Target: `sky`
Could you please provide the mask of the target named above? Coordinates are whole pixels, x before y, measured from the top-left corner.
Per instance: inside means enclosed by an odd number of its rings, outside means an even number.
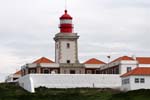
[[[83,62],[88,59],[93,58],[97,58],[101,60],[106,62],[108,61],[107,56],[109,55],[111,56],[111,60],[123,55],[134,56],[150,56],[150,0],[67,0],[67,9],[69,14],[73,17],[74,31],[80,35],[78,42],[79,56],[80,62]],[[64,13],[65,5],[65,0],[0,0],[0,63],[0,81],[4,80],[5,76],[19,70],[21,66],[27,63],[31,63],[35,60],[39,58],[44,56],[50,59],[54,60],[55,56],[54,43],[53,37],[59,32],[58,24],[59,26],[59,17]]]

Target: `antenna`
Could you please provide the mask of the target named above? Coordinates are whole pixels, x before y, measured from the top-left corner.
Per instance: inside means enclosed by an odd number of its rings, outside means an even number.
[[[108,60],[108,63],[110,63],[111,55],[109,55],[107,56]]]
[[[65,0],[65,10],[67,10],[67,0]]]

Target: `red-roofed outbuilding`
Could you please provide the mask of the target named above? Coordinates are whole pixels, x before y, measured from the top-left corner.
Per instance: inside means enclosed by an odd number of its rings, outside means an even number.
[[[150,89],[150,66],[149,68],[147,67],[138,67],[134,69],[122,75],[121,74],[122,84],[121,89],[125,91],[133,90],[142,89]]]

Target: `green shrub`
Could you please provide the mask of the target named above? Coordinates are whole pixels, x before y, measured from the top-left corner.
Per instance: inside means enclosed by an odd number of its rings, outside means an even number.
[[[26,91],[20,87],[19,88],[18,84],[12,83],[1,83],[0,86],[0,100],[150,100],[150,90],[144,90],[144,89],[133,91],[128,92],[124,93],[117,90],[115,90],[107,88],[103,89],[95,88],[81,88],[63,89],[58,89],[52,88],[54,89],[49,89],[45,87],[41,87],[37,88],[35,93],[30,93]]]

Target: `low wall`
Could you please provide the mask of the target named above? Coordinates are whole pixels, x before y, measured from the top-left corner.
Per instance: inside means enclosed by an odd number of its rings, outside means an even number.
[[[119,75],[102,74],[31,74],[20,78],[19,81],[20,86],[29,91],[30,92],[34,92],[34,88],[41,87],[39,86],[44,86],[48,88],[77,88],[81,87],[98,88],[120,88],[121,86],[121,77],[120,79]]]
[[[20,86],[26,90],[30,92],[35,92],[34,85],[32,78],[30,75],[25,75],[27,76],[20,77],[18,80]]]

